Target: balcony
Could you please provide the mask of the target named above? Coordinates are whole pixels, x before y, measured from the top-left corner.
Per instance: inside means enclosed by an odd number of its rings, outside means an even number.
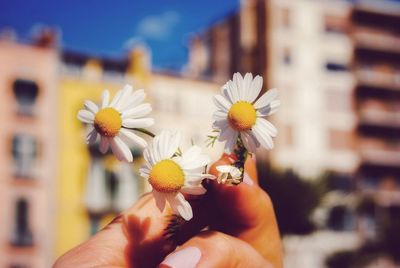
[[[385,175],[398,175],[400,172],[400,140],[395,141],[375,138],[364,138],[366,137],[360,139],[359,150],[361,158],[361,162],[360,171],[365,174],[369,176],[375,176],[380,177],[384,174]]]
[[[386,71],[378,71],[373,69],[365,68],[361,68],[357,70],[356,69],[355,74],[357,81],[359,87],[364,86],[372,88],[387,90],[396,91],[400,92],[400,71],[394,70],[390,72]]]
[[[400,113],[395,111],[391,111],[380,109],[377,107],[361,107],[360,111],[359,109],[359,113],[360,123],[362,124],[375,126],[379,126],[395,128],[400,128]],[[399,139],[400,137],[400,131],[399,133]]]
[[[388,53],[400,54],[400,36],[396,35],[392,33],[379,30],[375,30],[361,27],[356,27],[353,33],[353,37],[356,47],[361,49],[372,50],[379,52],[380,51]]]

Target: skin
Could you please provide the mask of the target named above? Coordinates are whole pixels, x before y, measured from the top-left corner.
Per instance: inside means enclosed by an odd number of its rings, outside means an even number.
[[[168,267],[163,265],[159,265],[166,256],[172,252],[190,246],[194,246],[200,249],[202,256],[197,267],[283,267],[282,260],[282,246],[272,203],[269,197],[258,185],[257,173],[254,160],[250,158],[246,161],[245,169],[254,183],[250,185],[243,183],[238,186],[219,185],[216,181],[208,181],[203,184],[208,190],[204,196],[187,196],[193,208],[194,218],[190,221],[181,226],[179,233],[172,239],[163,235],[168,222],[166,218],[171,212],[167,209],[161,213],[156,206],[151,194],[145,194],[130,208],[121,214],[102,230],[88,240],[69,251],[59,258],[53,266],[57,268],[73,267]],[[216,166],[231,163],[231,159],[228,155],[224,155],[210,167],[210,173],[217,175]],[[206,226],[208,231],[202,231]]]

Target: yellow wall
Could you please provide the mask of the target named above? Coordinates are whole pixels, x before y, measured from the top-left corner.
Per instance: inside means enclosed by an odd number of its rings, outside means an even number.
[[[112,95],[122,85],[112,84],[107,84],[100,82],[88,81],[78,78],[72,78],[64,77],[60,79],[59,88],[59,143],[60,147],[59,166],[59,176],[57,182],[57,193],[56,242],[55,254],[58,256],[74,246],[78,244],[88,237],[90,233],[90,227],[88,217],[83,203],[84,197],[85,182],[89,166],[89,154],[85,142],[85,130],[82,123],[78,121],[76,116],[78,111],[82,109],[84,100],[89,99],[99,102],[102,92],[106,88],[110,90]]]

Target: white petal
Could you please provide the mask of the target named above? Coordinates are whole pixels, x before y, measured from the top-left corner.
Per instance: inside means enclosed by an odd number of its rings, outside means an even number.
[[[173,137],[172,138],[173,133],[169,131],[167,131],[163,133],[159,137],[158,145],[159,157],[163,159],[172,157],[172,155],[176,152],[178,148],[174,146],[174,148],[170,148],[171,142],[170,142]]]
[[[122,113],[122,118],[137,118],[142,117],[146,115],[152,111],[151,105],[149,103],[145,103],[128,110],[127,110]]]
[[[145,166],[139,169],[139,171],[140,175],[145,178],[148,179],[150,172],[150,170]]]
[[[166,199],[170,205],[172,210],[173,210],[173,213],[179,215],[179,212],[177,208],[180,204],[176,196],[179,193],[168,193],[164,195],[166,198]]]
[[[103,108],[107,107],[109,103],[109,99],[110,95],[108,90],[104,90],[102,96],[102,103],[101,107]]]
[[[177,131],[179,132],[168,132],[170,133],[165,135],[169,135],[169,142],[165,145],[167,145],[165,153],[165,155],[160,156],[163,158],[169,158],[177,151],[181,141],[181,132]]]
[[[145,98],[146,95],[143,89],[140,89],[133,92],[133,93],[121,107],[121,111],[124,111],[125,109],[129,109],[134,107],[143,102]]]
[[[231,170],[232,166],[230,165],[221,165],[216,167],[217,171],[221,172],[222,173],[229,173]]]
[[[273,147],[273,142],[271,137],[270,134],[265,131],[263,127],[256,123],[252,130],[253,133],[262,146],[266,148],[267,149],[272,149]]]
[[[86,140],[88,144],[94,144],[96,141],[98,133],[97,132],[94,128],[87,136]]]
[[[189,185],[194,186],[192,185],[197,185],[201,184],[202,180],[207,179],[215,179],[215,176],[211,174],[197,173],[191,173],[191,172],[185,174],[185,185]],[[198,171],[201,172],[203,171]]]
[[[218,108],[218,109],[222,110],[226,112],[229,111],[230,108],[232,104],[231,105],[227,99],[220,95],[215,95],[213,98],[213,100],[215,104]]]
[[[111,139],[111,147],[113,152],[117,158],[118,160],[123,161],[132,162],[133,158],[132,154],[128,146],[117,136]]]
[[[222,94],[226,99],[226,100],[232,104],[235,103],[232,99],[231,96],[230,92],[229,94],[228,83],[226,83],[221,89]]]
[[[243,90],[244,90],[243,85],[243,78],[241,74],[239,73],[235,73],[233,76],[233,83],[235,84],[238,98],[238,100],[242,100],[243,94],[244,93]]]
[[[211,162],[211,160],[209,156],[205,154],[200,154],[200,155],[196,157],[193,161],[187,160],[183,160],[186,162],[180,164],[184,170],[191,170],[196,169],[200,167],[204,167],[205,166]]]
[[[110,144],[110,138],[102,136],[101,136],[99,149],[102,154],[103,152],[103,154],[107,152]]]
[[[262,118],[257,118],[256,123],[256,125],[259,124],[261,128],[262,127],[263,131],[271,135],[269,136],[276,137],[278,133],[278,132],[274,125],[267,120]]]
[[[182,159],[185,159],[187,161],[193,161],[201,154],[202,150],[203,149],[199,146],[195,145],[193,146],[192,146],[182,154]]]
[[[94,114],[96,114],[98,111],[98,106],[96,104],[89,100],[86,100],[84,103],[85,108],[90,111]]]
[[[144,150],[143,155],[143,156],[146,162],[150,164],[150,165],[154,165],[156,163],[155,158],[154,160],[151,153],[150,153],[153,149],[153,144],[151,144]]]
[[[221,131],[218,138],[219,141],[224,141],[229,139],[234,136],[236,131],[229,127],[223,130],[221,130]]]
[[[213,129],[219,129],[224,130],[229,127],[229,124],[227,120],[217,120],[219,121],[214,121],[213,125],[212,126]]]
[[[247,98],[246,100],[251,103],[253,103],[260,93],[262,89],[263,82],[263,78],[260,76],[256,76],[252,82],[250,88],[249,92],[247,94]]]
[[[166,202],[166,198],[165,198],[164,194],[160,193],[157,191],[153,189],[152,193],[154,197],[156,205],[162,213],[165,207]]]
[[[85,123],[93,123],[95,115],[91,112],[87,110],[83,109],[79,111],[77,116],[79,120]]]
[[[123,126],[129,128],[144,128],[152,126],[154,123],[154,119],[150,118],[142,118],[138,119],[124,118],[122,124]]]
[[[121,91],[123,90],[118,90],[116,94],[109,105],[109,107],[114,107],[115,109],[115,105],[119,100],[123,92]]]
[[[193,212],[189,202],[186,201],[184,197],[181,193],[178,193],[176,196],[178,203],[177,209],[180,215],[187,221],[189,221],[193,216]]]
[[[217,166],[216,168],[220,173],[225,174],[229,174],[234,178],[239,178],[241,175],[241,171],[237,168],[235,166],[229,165],[220,165],[222,166]]]
[[[235,147],[237,140],[239,132],[238,134],[238,132],[234,132],[234,135],[229,138],[226,142],[224,147],[224,151],[228,154],[234,153],[233,152],[233,151]]]
[[[241,89],[241,98],[242,100],[246,100],[248,99],[247,95],[248,96],[252,90],[251,86],[253,79],[253,75],[250,73],[246,73],[245,77],[244,77]]]
[[[121,128],[119,133],[123,137],[120,137],[128,141],[133,145],[138,146],[142,148],[144,148],[147,146],[147,142],[142,138],[137,135],[131,131],[123,128]]]
[[[129,100],[129,95],[130,97],[132,90],[133,92],[133,87],[131,85],[127,84],[128,85],[125,85],[123,89],[120,97],[117,101],[114,106],[117,110],[121,110],[121,109]]]
[[[228,81],[228,89],[227,93],[229,94],[231,100],[235,103],[240,100],[239,93],[239,91],[236,84],[232,81]]]
[[[183,186],[180,191],[185,194],[197,195],[201,195],[207,192],[207,191],[204,187],[200,186]]]
[[[217,110],[218,111],[214,112],[213,117],[214,120],[226,120],[228,115],[229,114],[225,111]]]
[[[256,147],[257,147],[255,142],[252,136],[252,135],[247,132],[241,132],[241,138],[246,149],[250,152],[254,153],[256,151]]]
[[[187,150],[182,156],[180,159],[179,163],[183,169],[188,170],[195,169],[200,167],[204,167],[206,165],[211,162],[211,160],[207,154],[202,153],[202,151],[201,147],[197,146],[193,146]]]
[[[273,100],[277,98],[278,94],[278,90],[274,88],[269,90],[258,99],[254,104],[254,108],[258,109],[266,106],[272,102]]]
[[[261,108],[257,110],[257,116],[265,116],[270,115],[276,112],[278,109],[281,103],[281,101],[279,100],[274,100],[268,105]]]

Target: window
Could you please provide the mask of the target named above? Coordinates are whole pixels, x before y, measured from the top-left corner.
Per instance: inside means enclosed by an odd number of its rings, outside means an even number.
[[[36,83],[32,81],[18,79],[14,82],[13,86],[13,90],[18,106],[18,114],[25,116],[33,116],[34,114],[34,108],[39,89]]]
[[[290,65],[292,63],[291,50],[287,47],[283,49],[282,62],[286,65]]]
[[[348,29],[348,21],[346,17],[343,17],[331,15],[325,15],[324,19],[325,31],[325,32],[330,33],[346,33]]]
[[[128,208],[132,203],[136,201],[139,195],[139,181],[135,176],[130,165],[125,163],[116,163],[110,158],[106,156],[103,160],[99,158],[93,158],[86,181],[85,198],[85,204],[88,214],[90,225],[90,235],[92,235],[98,231],[102,220],[106,216],[111,214],[118,213]]]
[[[37,142],[35,138],[29,135],[24,134],[20,134],[13,137],[12,144],[12,151],[14,162],[14,172],[15,176],[25,178],[29,178],[34,177],[33,168],[34,168],[35,160],[37,156]]]
[[[349,70],[348,66],[344,64],[331,62],[327,62],[325,65],[325,69],[332,72],[342,72],[347,71]]]
[[[23,197],[17,200],[15,207],[14,231],[11,243],[13,246],[24,247],[28,247],[33,245],[33,236],[30,230],[29,225],[29,204]]]
[[[280,21],[283,28],[289,28],[291,23],[290,15],[290,11],[289,8],[285,7],[283,7],[282,9],[281,7],[279,14],[280,12]]]

